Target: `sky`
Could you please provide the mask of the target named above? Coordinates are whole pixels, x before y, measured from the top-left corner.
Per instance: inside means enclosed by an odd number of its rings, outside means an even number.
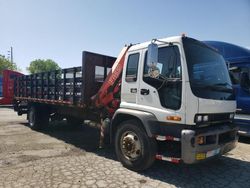
[[[145,42],[155,38],[162,38],[179,35],[184,33],[188,36],[201,40],[216,40],[223,41],[250,48],[250,0],[128,0],[124,1],[120,0],[0,0],[0,54],[8,57],[8,52],[13,46],[13,55],[14,61],[23,73],[27,73],[26,69],[32,60],[39,59],[51,59],[58,63],[61,68],[67,68],[75,66],[81,66],[81,59],[82,51],[89,51],[116,57],[125,44]]]

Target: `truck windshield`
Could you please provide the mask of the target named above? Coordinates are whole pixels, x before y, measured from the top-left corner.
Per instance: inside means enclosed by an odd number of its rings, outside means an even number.
[[[225,61],[221,55],[213,49],[198,41],[190,38],[183,38],[183,43],[186,57],[189,76],[190,83],[192,91],[194,95],[200,98],[220,100],[234,100],[232,85],[226,65]]]

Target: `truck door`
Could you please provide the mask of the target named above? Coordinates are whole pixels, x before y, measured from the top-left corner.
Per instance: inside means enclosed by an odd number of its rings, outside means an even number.
[[[134,105],[137,101],[138,88],[139,84],[138,77],[138,66],[140,59],[140,53],[138,52],[134,52],[129,54],[128,55],[127,60],[125,64],[125,68],[126,68],[124,79],[125,79],[122,85],[122,97],[121,97],[123,102],[132,103],[134,103]]]
[[[138,95],[139,95],[138,100],[139,104],[146,107],[146,106],[153,107],[161,109],[163,108],[168,109],[175,111],[181,108],[181,103],[182,89],[181,76],[181,63],[179,49],[177,45],[168,46],[159,48],[158,57],[158,62],[157,67],[159,70],[160,76],[157,78],[152,78],[149,74],[149,68],[146,63],[147,56],[147,52],[145,50],[144,61],[145,62],[141,63],[144,67],[141,67],[143,75],[141,76],[143,80],[140,83]]]

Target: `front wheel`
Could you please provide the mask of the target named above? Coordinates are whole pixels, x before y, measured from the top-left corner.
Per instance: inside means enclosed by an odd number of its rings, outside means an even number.
[[[119,126],[116,133],[115,140],[115,148],[116,154],[119,160],[123,165],[129,169],[133,170],[138,171],[144,170],[150,167],[153,163],[155,159],[157,148],[156,140],[152,138],[148,137],[148,136],[145,131],[140,125],[141,125],[139,121],[133,120],[128,120],[119,125]]]

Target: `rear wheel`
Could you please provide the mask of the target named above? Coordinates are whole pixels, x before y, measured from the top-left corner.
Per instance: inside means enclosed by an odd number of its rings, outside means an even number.
[[[148,137],[148,136],[145,131],[140,125],[141,125],[139,121],[134,120],[130,120],[124,122],[120,124],[117,130],[115,138],[115,148],[116,154],[119,160],[126,167],[132,170],[139,171],[144,170],[148,168],[152,165],[155,160],[156,150],[157,147],[156,140],[152,138]]]
[[[38,107],[33,106],[29,109],[28,116],[29,127],[34,130],[39,130],[44,128],[48,126],[49,122],[49,114],[46,110],[38,108]]]

